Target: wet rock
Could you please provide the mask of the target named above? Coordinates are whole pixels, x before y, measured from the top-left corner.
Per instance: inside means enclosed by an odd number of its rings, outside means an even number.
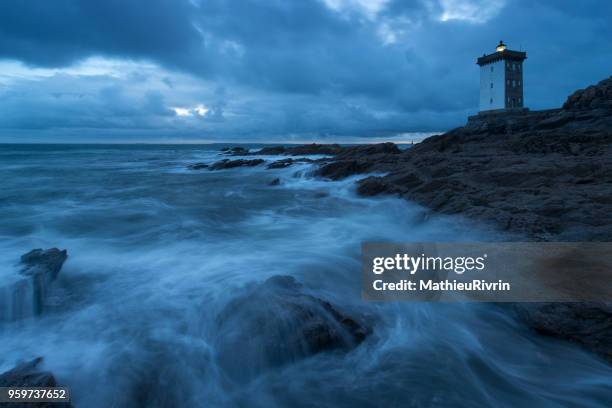
[[[248,155],[249,153],[249,149],[242,147],[238,146],[236,147],[225,147],[221,149],[220,150],[226,154],[229,155],[235,155],[233,156],[242,155]]]
[[[358,193],[365,196],[380,194],[396,194],[442,213],[454,214],[461,213],[469,217],[499,225],[501,229],[520,234],[534,240],[567,240],[612,239],[612,208],[604,197],[612,197],[612,172],[604,170],[612,167],[612,112],[609,108],[612,101],[612,78],[570,96],[564,108],[542,111],[480,115],[469,120],[466,126],[427,139],[404,151],[391,144],[343,147],[337,155],[321,164],[316,174],[333,180],[368,172],[388,173],[384,176],[358,181]],[[593,214],[597,214],[598,224],[593,226]]]
[[[325,300],[311,294],[291,276],[274,276],[263,283],[253,286],[228,304],[217,318],[218,331],[219,335],[216,342],[220,364],[232,379],[240,381],[246,381],[266,369],[290,363],[318,353],[335,350],[345,352],[360,344],[372,331],[364,317],[349,313]]]
[[[225,159],[214,163],[209,166],[210,170],[217,170],[234,168],[239,167],[253,167],[264,163],[264,160],[260,159],[251,159],[253,160],[241,159],[233,160]]]
[[[43,359],[39,357],[33,360],[19,364],[10,370],[0,374],[0,387],[54,387],[58,386],[55,378],[51,372],[42,371],[37,368]],[[71,407],[71,403],[11,403],[6,406],[17,408],[49,408],[54,407],[63,408],[67,408]]]
[[[22,268],[20,273],[25,276],[34,277],[42,276],[48,281],[55,280],[68,256],[66,250],[60,250],[56,248],[52,248],[47,250],[39,249],[35,249],[21,256],[21,260]]]
[[[199,162],[197,163],[196,163],[188,165],[188,169],[193,170],[197,170],[207,168],[210,166],[208,164],[200,162]]]
[[[290,158],[286,158],[288,159],[283,159],[275,161],[267,165],[266,169],[276,169],[285,168],[297,163],[313,163],[316,161],[308,158],[296,158],[298,159]]]
[[[56,382],[52,373],[38,370],[37,367],[42,361],[43,358],[39,357],[33,360],[19,364],[12,369],[1,374],[0,375],[0,387],[52,387],[56,386]]]
[[[341,160],[343,157],[372,159],[374,156],[400,154],[401,150],[393,143],[388,142],[384,143],[352,146],[343,147],[336,157]]]
[[[343,160],[341,161],[335,161],[322,165],[315,173],[316,175],[334,180],[337,180],[348,177],[352,175],[361,174],[366,172],[370,169],[372,165],[371,163],[358,160]]]
[[[20,277],[0,289],[0,321],[12,321],[34,316],[41,314],[44,309],[44,303],[52,283],[57,277],[68,256],[66,250],[60,250],[55,247],[47,250],[39,249],[32,250],[22,256],[18,272]]]
[[[249,149],[241,147],[235,147],[230,150],[231,155],[245,155],[249,154]]]
[[[343,149],[339,144],[314,144],[291,146],[281,146],[265,147],[254,153],[260,155],[291,155],[295,156],[306,155],[334,155],[341,152]]]
[[[387,182],[381,177],[366,177],[368,178],[359,181],[358,184],[357,193],[362,196],[372,196],[382,194],[390,194],[398,191],[395,186]]]
[[[276,178],[274,179],[268,183],[269,184],[267,185],[274,186],[280,185],[280,179],[278,178]]]
[[[531,328],[541,334],[575,342],[600,355],[612,363],[612,305],[600,303],[578,302],[574,303],[527,303],[515,305],[516,310],[520,318]]]
[[[271,163],[266,166],[267,169],[276,169],[285,168],[290,166],[294,164],[294,160],[290,158],[286,159],[284,159],[275,161]]]

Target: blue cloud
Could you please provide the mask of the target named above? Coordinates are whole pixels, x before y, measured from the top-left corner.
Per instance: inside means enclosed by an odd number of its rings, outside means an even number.
[[[499,39],[528,51],[525,76],[527,104],[533,108],[557,107],[570,92],[608,76],[612,62],[612,30],[605,17],[612,14],[612,3],[588,0],[578,4],[569,0],[529,1],[434,0],[406,2],[398,0],[376,1],[306,0],[293,2],[255,0],[227,1],[218,0],[196,1],[171,0],[86,2],[73,0],[45,1],[0,2],[0,60],[23,62],[16,75],[0,74],[0,137],[7,139],[34,133],[51,138],[59,132],[85,138],[139,134],[184,137],[205,137],[266,139],[289,134],[371,136],[417,131],[442,130],[462,124],[466,115],[476,111],[478,74],[474,58],[491,50]],[[201,105],[206,108],[206,115],[177,116],[175,108],[188,109]],[[96,73],[95,61],[112,65]]]

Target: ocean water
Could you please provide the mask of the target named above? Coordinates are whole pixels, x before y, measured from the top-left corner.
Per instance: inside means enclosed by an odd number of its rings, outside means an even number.
[[[435,217],[421,207],[392,197],[367,199],[355,196],[354,178],[336,182],[313,179],[310,164],[269,171],[264,166],[216,171],[186,169],[187,164],[199,161],[212,162],[222,158],[217,145],[0,145],[0,278],[4,284],[15,279],[18,256],[34,248],[66,248],[70,255],[47,301],[44,315],[0,325],[0,372],[12,367],[19,361],[44,356],[43,368],[54,372],[59,382],[70,387],[76,407],[184,407],[367,406],[455,407],[506,406],[555,407],[579,406],[608,407],[612,404],[612,369],[605,362],[573,345],[533,334],[501,309],[485,304],[367,303],[360,300],[360,242],[365,241],[484,241],[505,239],[500,233],[457,217]],[[234,380],[219,356],[220,336],[218,319],[227,304],[243,294],[246,287],[276,275],[292,275],[312,293],[346,310],[371,316],[374,334],[353,350],[321,353],[278,366],[247,358],[257,352],[250,341],[231,351],[251,375],[246,379]],[[276,176],[282,180],[279,186],[268,185]],[[233,330],[243,336],[239,323]]]

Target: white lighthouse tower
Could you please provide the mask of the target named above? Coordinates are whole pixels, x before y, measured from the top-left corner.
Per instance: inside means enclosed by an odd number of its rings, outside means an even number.
[[[509,50],[504,43],[500,41],[494,53],[483,56],[477,59],[477,63],[480,67],[480,112],[515,110],[519,110],[524,109],[523,82],[523,62],[526,58],[526,52]]]

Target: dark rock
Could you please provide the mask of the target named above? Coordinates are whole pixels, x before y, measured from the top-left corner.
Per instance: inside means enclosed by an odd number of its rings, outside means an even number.
[[[68,256],[66,250],[60,250],[56,248],[52,248],[47,250],[39,249],[35,249],[21,256],[21,263],[23,266],[20,273],[25,276],[34,277],[41,275],[45,277],[48,282],[53,281],[57,276]]]
[[[562,109],[571,110],[575,109],[579,110],[592,109],[601,109],[612,110],[612,76],[600,82],[596,85],[590,86],[585,89],[579,90],[570,95],[564,104]]]
[[[587,240],[591,237],[612,236],[612,208],[604,197],[612,197],[612,172],[604,170],[612,168],[612,111],[606,111],[612,100],[612,78],[570,96],[563,109],[482,115],[470,118],[466,126],[427,139],[404,151],[391,144],[343,147],[337,155],[322,164],[315,174],[335,180],[355,174],[370,172],[388,173],[383,177],[365,179],[358,182],[358,194],[367,195],[398,193],[405,198],[444,213],[463,213],[470,217],[498,224],[502,229],[521,234],[535,240]],[[598,214],[599,225],[592,225],[593,214]],[[605,202],[607,211],[598,207]]]
[[[344,160],[340,161],[333,161],[322,166],[314,173],[318,176],[325,177],[334,180],[338,180],[352,175],[364,173],[368,171],[372,165],[371,163],[358,160]]]
[[[256,152],[256,154],[261,155],[280,155],[289,154],[285,152],[287,152],[287,148],[283,146],[276,146],[272,147],[265,147]]]
[[[276,178],[274,179],[268,183],[269,184],[267,185],[274,186],[280,185],[280,179],[278,178]]]
[[[342,151],[343,149],[339,144],[317,144],[313,143],[308,145],[286,146],[265,147],[254,153],[258,155],[291,155],[295,156],[302,155],[334,155]]]
[[[216,342],[220,364],[231,378],[242,382],[269,368],[287,364],[321,352],[336,350],[347,351],[361,343],[372,331],[363,318],[351,315],[329,302],[307,293],[306,289],[291,276],[275,276],[260,284],[251,287],[227,305],[217,318],[218,331],[219,335]]]
[[[21,265],[19,271],[21,278],[10,284],[0,288],[0,304],[6,305],[0,309],[0,321],[12,321],[34,316],[41,314],[44,309],[45,300],[53,282],[57,277],[67,257],[67,251],[54,248],[48,250],[36,249],[21,256]]]
[[[341,151],[338,154],[337,158],[341,160],[343,157],[356,158],[358,157],[363,158],[372,158],[372,156],[380,155],[399,154],[402,152],[394,143],[387,142],[383,143],[374,144],[351,146],[343,147]]]
[[[308,158],[285,158],[287,159],[283,159],[275,161],[267,165],[266,169],[276,169],[285,168],[297,163],[313,163],[316,161]]]
[[[381,177],[368,177],[358,182],[357,193],[362,196],[372,196],[385,193],[385,194],[389,194],[397,192],[397,189],[394,185],[387,182]]]
[[[210,166],[210,170],[215,170],[228,169],[238,167],[251,167],[259,165],[265,162],[261,159],[254,159],[250,160],[242,159],[233,160],[225,159],[214,163]]]
[[[54,377],[50,372],[40,371],[36,367],[42,362],[42,358],[38,357],[31,361],[22,363],[10,370],[0,374],[0,387],[56,387],[56,382]]]
[[[199,163],[196,163],[188,165],[188,169],[193,170],[197,170],[207,168],[209,167],[209,165],[201,162],[197,162]]]
[[[290,158],[286,159],[284,159],[275,161],[267,165],[267,169],[274,169],[285,168],[293,164],[294,160]]]
[[[600,303],[526,303],[514,305],[521,319],[531,328],[541,334],[572,341],[580,344],[588,349],[601,355],[612,363],[612,305]]]
[[[51,372],[41,371],[37,368],[43,359],[39,357],[31,361],[22,363],[10,370],[0,374],[0,387],[54,387],[58,386],[55,378]],[[53,407],[64,408],[72,407],[70,403],[46,403],[14,403],[6,404],[7,407],[22,408],[49,408]]]
[[[242,147],[239,146],[235,147],[224,147],[219,150],[225,153],[225,154],[232,155],[248,155],[249,153],[249,149]]]
[[[249,149],[241,147],[234,147],[229,151],[231,155],[248,155],[249,153]]]

